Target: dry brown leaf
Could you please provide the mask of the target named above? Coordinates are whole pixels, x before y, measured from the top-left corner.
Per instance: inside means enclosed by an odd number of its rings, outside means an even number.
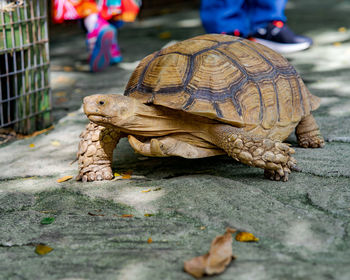
[[[64,66],[63,69],[65,72],[72,72],[74,70],[73,67],[69,66]]]
[[[124,214],[120,216],[123,218],[130,218],[135,216],[131,214],[130,214]]]
[[[256,238],[252,233],[246,232],[240,232],[236,235],[235,239],[240,242],[255,242],[259,241],[259,238]]]
[[[29,135],[16,134],[16,137],[19,139],[25,139],[29,138],[34,137],[47,132],[53,129],[54,127],[55,126],[50,126],[50,127],[40,131],[37,131]]]
[[[171,32],[167,31],[163,31],[165,32],[162,32],[158,35],[160,39],[167,39],[171,38],[172,35]]]
[[[65,176],[61,178],[57,179],[58,184],[59,183],[67,181],[73,178],[73,176],[72,176],[68,175],[70,176]]]
[[[95,214],[91,212],[88,212],[88,215],[93,216],[104,216],[104,214]]]
[[[132,170],[130,170],[126,171],[126,172],[122,174],[122,179],[131,179],[131,176],[133,172]]]
[[[236,233],[236,230],[231,228],[227,228],[225,234],[217,237],[212,241],[209,253],[202,256],[196,257],[184,263],[184,270],[188,273],[197,278],[202,278],[206,273],[207,275],[218,274],[224,271],[227,265],[235,258],[232,254],[232,233]]]

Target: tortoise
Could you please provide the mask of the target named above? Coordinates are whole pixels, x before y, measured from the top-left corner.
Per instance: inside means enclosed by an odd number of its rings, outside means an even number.
[[[242,163],[264,169],[265,177],[275,180],[287,181],[292,169],[296,169],[296,161],[292,156],[295,151],[289,145],[282,143],[295,129],[299,146],[306,148],[324,147],[324,141],[311,111],[317,109],[320,103],[319,98],[310,93],[293,66],[281,55],[262,45],[242,38],[219,34],[206,34],[180,42],[149,55],[142,60],[132,74],[123,94],[95,95],[84,97],[84,111],[90,122],[80,136],[78,156],[79,174],[76,179],[84,181],[107,180],[114,178],[111,167],[113,151],[121,137],[126,137],[134,150],[142,155],[159,157],[178,156],[186,158],[201,158],[225,154]]]

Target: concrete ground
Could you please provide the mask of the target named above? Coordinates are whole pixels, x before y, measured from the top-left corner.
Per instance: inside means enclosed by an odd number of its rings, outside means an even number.
[[[314,114],[326,141],[325,149],[298,149],[294,135],[287,140],[296,148],[296,159],[303,172],[292,173],[287,183],[264,180],[262,170],[240,164],[225,156],[206,159],[187,160],[180,158],[146,158],[135,154],[126,141],[121,142],[115,155],[114,169],[118,174],[132,170],[134,178],[108,182],[83,183],[72,180],[62,183],[55,182],[60,177],[77,174],[77,163],[69,164],[75,159],[79,135],[88,121],[80,109],[83,96],[97,93],[122,93],[129,76],[139,60],[172,40],[180,40],[204,33],[200,25],[198,11],[185,11],[177,14],[165,15],[137,22],[122,29],[119,36],[125,62],[94,75],[87,71],[84,36],[75,25],[51,29],[51,56],[52,66],[51,79],[53,92],[55,128],[39,136],[13,142],[0,146],[0,279],[193,279],[183,271],[183,261],[207,253],[212,238],[223,233],[228,226],[254,233],[260,239],[258,243],[240,243],[233,240],[233,252],[237,259],[220,275],[211,279],[261,280],[286,279],[333,279],[350,280],[350,74],[350,1],[332,0],[289,1],[287,9],[289,24],[295,31],[313,37],[315,45],[309,50],[287,56],[303,77],[310,91],[322,98],[322,106]],[[45,244],[53,248],[53,252],[40,256],[34,252],[36,244]],[[42,226],[41,219],[54,216],[54,223]]]

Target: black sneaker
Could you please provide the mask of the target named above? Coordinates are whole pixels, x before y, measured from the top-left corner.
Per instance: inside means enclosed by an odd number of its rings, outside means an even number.
[[[265,28],[260,28],[252,35],[250,39],[266,46],[278,52],[282,53],[286,53],[299,51],[304,50],[310,47],[313,43],[311,38],[304,36],[296,35],[284,22],[280,21],[273,21]]]

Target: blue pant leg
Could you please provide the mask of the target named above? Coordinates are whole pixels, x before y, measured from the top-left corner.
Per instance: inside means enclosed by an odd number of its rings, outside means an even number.
[[[246,0],[202,0],[201,2],[200,13],[201,19],[206,32],[211,33],[231,33],[235,30],[238,29],[244,37],[249,34],[249,19],[247,15],[247,11]]]
[[[249,12],[248,10],[251,25],[250,27],[252,32],[256,31],[257,28],[266,26],[266,24],[272,21],[277,20],[286,21],[286,17],[284,12],[287,0],[247,0],[248,2]]]

